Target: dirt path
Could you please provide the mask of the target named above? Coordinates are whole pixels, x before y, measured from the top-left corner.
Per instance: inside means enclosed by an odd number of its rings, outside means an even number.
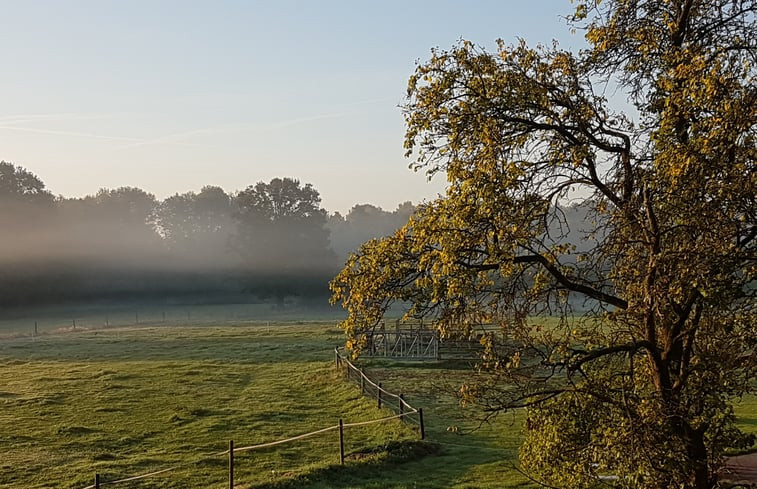
[[[727,459],[725,467],[721,471],[721,480],[726,480],[736,482],[746,482],[752,484],[757,484],[757,452],[749,454],[731,457]]]

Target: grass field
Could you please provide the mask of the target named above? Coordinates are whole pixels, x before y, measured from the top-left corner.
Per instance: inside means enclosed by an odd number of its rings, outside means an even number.
[[[139,482],[105,487],[211,488],[228,485],[225,454],[204,458],[205,454],[223,452],[232,438],[237,447],[276,440],[334,425],[340,417],[349,422],[381,418],[391,413],[378,411],[373,400],[361,396],[357,387],[344,381],[333,368],[333,347],[342,342],[341,332],[330,323],[251,324],[215,326],[158,326],[102,329],[27,337],[8,337],[0,341],[0,487],[55,487],[82,488],[91,484],[97,471],[105,482],[183,464],[179,469]],[[235,475],[238,488],[484,488],[530,486],[530,482],[513,468],[520,436],[518,417],[500,417],[495,424],[480,426],[440,391],[453,389],[463,372],[446,369],[444,364],[374,361],[366,364],[368,374],[393,392],[402,392],[411,404],[424,409],[429,445],[418,445],[416,427],[395,421],[345,431],[347,462],[343,468],[338,465],[338,437],[334,431],[279,447],[237,454]],[[740,407],[744,426],[757,432],[757,403],[750,399]]]
[[[44,306],[29,308],[4,309],[0,322],[0,339],[34,334],[36,328],[38,333],[48,333],[77,328],[82,329],[128,326],[163,325],[185,326],[190,325],[229,325],[255,321],[261,322],[326,321],[338,321],[344,314],[341,308],[324,306],[320,307],[306,307],[289,304],[283,307],[270,303],[206,304],[160,304],[135,302],[129,303],[105,303],[91,303],[69,304],[65,306]]]

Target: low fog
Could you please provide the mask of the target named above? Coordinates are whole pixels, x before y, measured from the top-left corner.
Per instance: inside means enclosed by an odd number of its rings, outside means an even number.
[[[280,302],[287,298],[325,303],[328,293],[328,283],[352,250],[368,239],[390,234],[406,221],[415,208],[407,202],[391,213],[369,204],[357,205],[345,216],[321,209],[319,192],[310,185],[287,178],[258,183],[234,194],[213,186],[159,200],[139,188],[102,189],[84,199],[54,196],[39,177],[13,164],[0,161],[0,225],[3,231],[0,241],[0,306],[6,307],[79,302],[140,300],[161,303],[208,303],[269,301]]]
[[[356,205],[344,216],[321,209],[318,190],[289,177],[254,184],[241,191],[230,193],[214,185],[161,200],[138,188],[103,189],[85,198],[54,197],[39,177],[13,164],[0,162],[0,296],[0,315],[13,307],[81,303],[137,301],[158,304],[212,304],[268,302],[281,305],[295,303],[326,306],[329,294],[328,283],[344,263],[348,255],[369,239],[389,235],[406,223],[416,208],[408,201],[392,212],[367,204]],[[581,228],[587,217],[587,209],[567,207],[556,215],[562,216],[550,224],[555,242],[579,243],[578,253],[595,245],[597,237],[587,241]]]

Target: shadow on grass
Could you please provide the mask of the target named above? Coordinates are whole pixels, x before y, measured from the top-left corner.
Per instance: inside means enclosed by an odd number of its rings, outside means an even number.
[[[361,362],[366,368],[395,369],[403,370],[417,368],[422,368],[426,370],[461,370],[468,371],[472,369],[476,362],[471,359],[453,359],[455,358],[437,360],[425,359],[415,359],[411,360],[390,358],[361,357]]]
[[[393,441],[372,451],[355,452],[345,456],[345,465],[333,465],[317,468],[284,480],[253,485],[249,489],[291,489],[307,487],[316,488],[322,487],[337,488],[354,487],[358,485],[362,487],[373,487],[379,480],[382,487],[391,487],[392,483],[399,484],[404,482],[394,473],[400,465],[420,460],[428,456],[438,455],[441,450],[439,445],[431,442],[423,441]]]
[[[753,429],[757,428],[757,417],[740,417],[739,419],[739,423]]]

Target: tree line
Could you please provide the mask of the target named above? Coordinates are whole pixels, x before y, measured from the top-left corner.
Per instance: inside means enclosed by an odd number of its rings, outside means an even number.
[[[4,232],[0,244],[0,306],[20,306],[77,301],[120,301],[124,300],[226,302],[263,300],[282,303],[288,298],[323,301],[328,292],[328,282],[351,251],[368,239],[390,234],[407,220],[415,207],[407,201],[391,212],[369,204],[355,205],[345,216],[322,209],[318,190],[293,178],[275,178],[269,182],[259,182],[235,193],[216,186],[205,186],[198,192],[178,193],[162,200],[135,186],[101,190],[79,199],[53,195],[38,176],[20,166],[3,161],[0,165],[0,225]]]

